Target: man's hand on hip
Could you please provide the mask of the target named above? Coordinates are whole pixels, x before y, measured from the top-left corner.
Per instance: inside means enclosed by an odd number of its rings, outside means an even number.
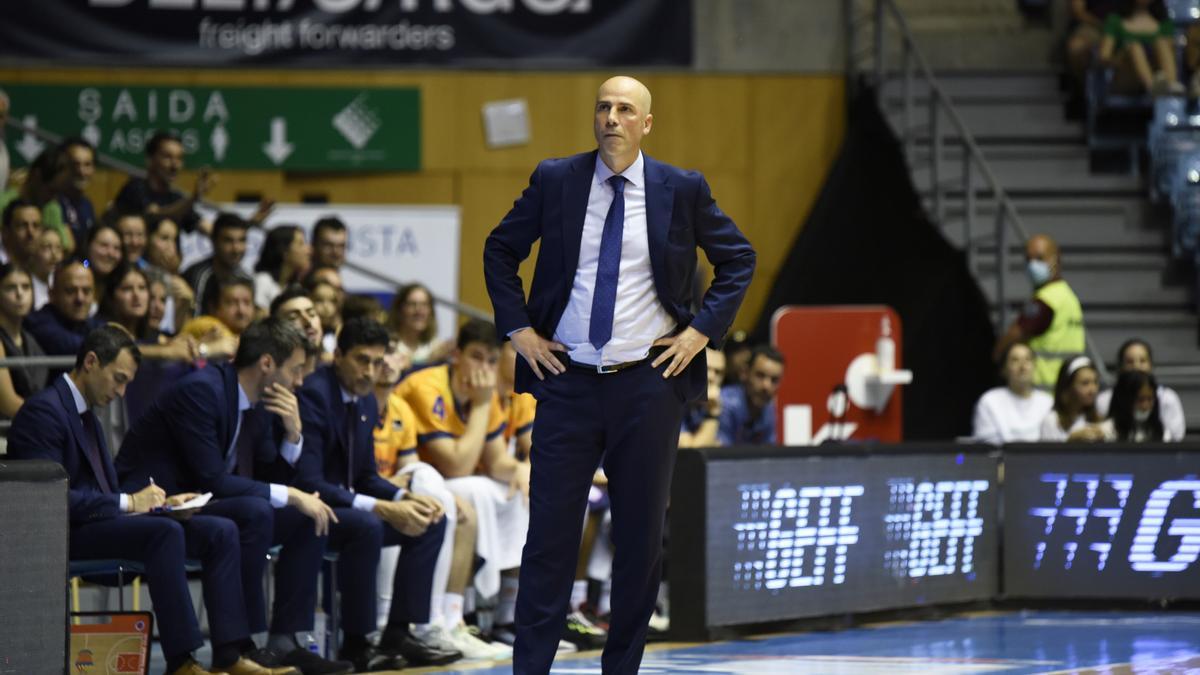
[[[552,352],[557,351],[567,351],[564,345],[542,338],[531,326],[514,332],[510,337],[515,349],[528,363],[539,380],[545,380],[541,370],[542,365],[552,374],[560,374],[565,371],[565,367]]]
[[[674,336],[661,338],[653,343],[653,346],[664,346],[668,348],[652,362],[652,367],[656,367],[665,362],[669,362],[663,373],[663,378],[677,376],[685,370],[695,356],[705,348],[709,342],[709,338],[695,328],[689,326],[680,333]]]

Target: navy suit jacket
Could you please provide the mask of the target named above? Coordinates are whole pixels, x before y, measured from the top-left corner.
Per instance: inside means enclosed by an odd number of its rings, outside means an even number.
[[[486,241],[484,253],[485,280],[494,307],[498,331],[503,335],[529,325],[545,338],[552,338],[568,302],[577,269],[586,211],[598,151],[594,151],[565,158],[542,161],[532,174],[528,187]],[[754,250],[733,222],[717,206],[701,173],[675,168],[644,155],[648,247],[657,297],[681,330],[690,325],[719,345],[738,309],[751,280],[756,258]],[[714,266],[715,276],[697,314],[691,314],[698,246]],[[706,367],[702,352],[681,378],[687,399],[699,398],[706,390]],[[519,266],[539,238],[540,249],[527,302],[518,273]],[[518,359],[515,383],[516,392],[527,392],[536,380],[524,359]]]
[[[169,494],[188,492],[212,492],[215,498],[252,496],[270,499],[270,490],[267,483],[226,472],[225,458],[237,425],[238,385],[236,368],[228,364],[210,365],[188,375],[169,388],[133,425],[124,439],[116,464],[122,485],[146,485],[150,477]],[[251,436],[238,442],[253,442],[256,465],[270,465],[279,453],[265,411],[252,409],[247,412],[241,433]]]
[[[62,465],[69,475],[68,497],[70,523],[74,525],[113,518],[120,514],[117,474],[108,450],[104,432],[96,433],[98,443],[101,465],[93,466],[87,456],[83,423],[68,385],[59,377],[53,380],[50,386],[27,399],[13,420],[8,439],[8,455],[17,459],[47,459]],[[99,472],[106,475],[112,494],[104,494],[97,479]],[[145,487],[143,482],[137,489]]]
[[[323,501],[334,507],[350,507],[355,493],[382,499],[393,499],[399,489],[380,476],[376,467],[373,432],[378,418],[377,402],[374,394],[358,398],[355,403],[353,448],[346,448],[345,407],[336,375],[332,366],[323,366],[306,378],[298,394],[303,427],[304,449],[296,466],[295,487],[310,492],[318,491]],[[353,477],[349,475],[348,456],[353,456]]]
[[[23,327],[33,336],[48,355],[76,355],[83,343],[84,339],[90,330],[104,323],[94,316],[82,322],[72,322],[67,319],[51,304],[47,304],[25,317]]]

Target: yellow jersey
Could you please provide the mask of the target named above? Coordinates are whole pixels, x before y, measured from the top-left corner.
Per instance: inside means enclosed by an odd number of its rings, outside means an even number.
[[[466,403],[460,404],[456,402],[450,385],[450,364],[441,364],[412,372],[397,385],[395,393],[407,402],[413,413],[415,421],[418,453],[422,460],[431,463],[427,448],[428,442],[442,438],[458,439],[466,432],[466,420],[469,410]],[[486,436],[487,442],[503,435],[508,425],[497,394],[493,393],[490,405]]]
[[[405,400],[394,391],[388,395],[385,413],[373,431],[375,455],[378,471],[382,476],[389,477],[396,474],[401,459],[417,454],[417,424],[412,410]]]

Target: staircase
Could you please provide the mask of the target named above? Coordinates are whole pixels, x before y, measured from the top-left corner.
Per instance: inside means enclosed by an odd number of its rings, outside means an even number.
[[[1197,317],[1193,308],[1194,277],[1189,269],[1180,274],[1170,258],[1168,244],[1169,214],[1149,202],[1139,176],[1091,174],[1082,123],[1065,119],[1057,75],[1050,70],[1002,71],[938,71],[936,76],[983,151],[998,180],[1015,203],[1028,230],[1052,235],[1062,247],[1063,273],[1082,301],[1088,332],[1106,362],[1114,369],[1118,347],[1126,338],[1141,337],[1153,345],[1158,381],[1179,391],[1187,414],[1190,433],[1200,432],[1200,350],[1197,346]],[[1031,287],[1024,274],[1023,244],[1012,241],[1007,270],[996,270],[993,235],[994,201],[977,195],[975,225],[971,240],[973,271],[995,310],[1001,300],[1014,309],[1029,299]],[[914,183],[926,197],[932,214],[927,92],[919,78],[913,81],[912,123],[915,131],[910,159]],[[965,244],[963,193],[960,186],[950,185],[943,204],[943,231],[948,240],[961,247]],[[959,177],[963,151],[948,120],[938,121],[943,134],[943,176]],[[899,135],[903,126],[901,84],[895,76],[881,88],[884,108]],[[1005,274],[1006,298],[995,298],[995,281],[997,273]],[[919,0],[934,5],[940,0]]]

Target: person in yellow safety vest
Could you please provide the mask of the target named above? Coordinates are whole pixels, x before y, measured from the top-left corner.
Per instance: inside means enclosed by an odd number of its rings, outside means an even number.
[[[997,361],[1010,345],[1018,341],[1026,341],[1035,352],[1034,385],[1043,388],[1053,387],[1064,357],[1077,355],[1086,351],[1086,343],[1082,309],[1078,298],[1061,275],[1061,258],[1058,246],[1053,239],[1045,235],[1035,235],[1028,240],[1026,247],[1027,272],[1034,287],[1033,299],[1025,305],[1020,315],[996,343],[993,356]]]

